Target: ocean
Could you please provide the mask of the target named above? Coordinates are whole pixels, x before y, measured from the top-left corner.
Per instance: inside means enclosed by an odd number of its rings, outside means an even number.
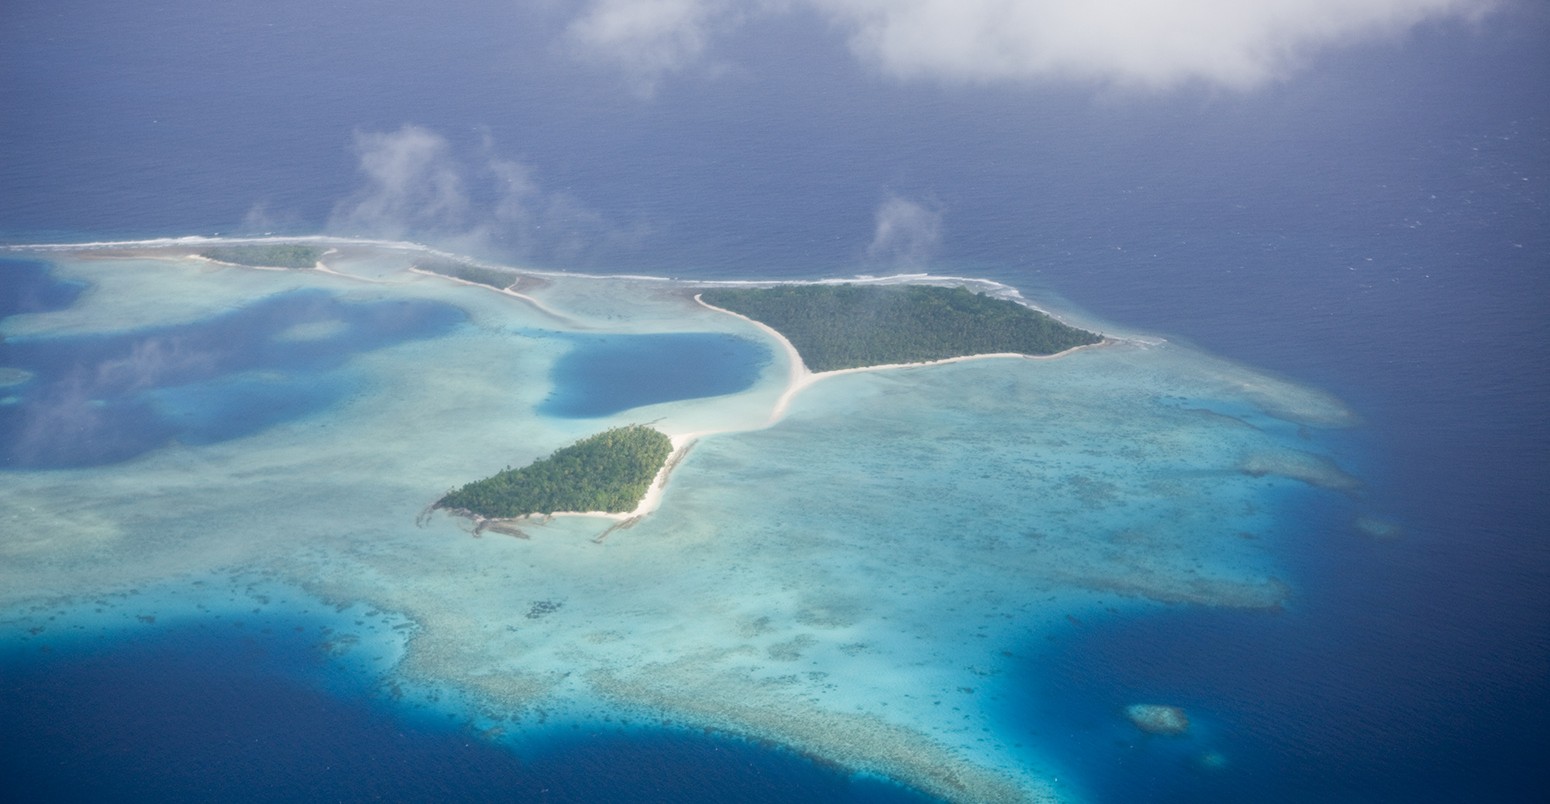
[[[1540,801],[1550,779],[1550,545],[1546,545],[1550,378],[1543,303],[1550,299],[1550,13],[1522,3],[1467,26],[1418,27],[1402,41],[1331,50],[1288,80],[1245,94],[1186,88],[1167,96],[886,80],[857,68],[834,33],[800,16],[728,35],[717,74],[666,80],[643,98],[606,70],[556,53],[559,15],[486,3],[221,6],[175,1],[154,9],[95,2],[85,11],[20,0],[0,16],[0,238],[9,245],[277,233],[396,238],[538,269],[709,281],[918,273],[989,278],[1110,331],[1155,337],[1339,397],[1360,421],[1349,429],[1283,426],[1231,409],[1280,444],[1304,443],[1362,481],[1358,494],[1280,488],[1252,515],[1232,506],[1265,493],[1235,477],[1199,481],[1205,490],[1134,497],[1204,533],[1217,522],[1253,519],[1257,540],[1201,553],[1212,577],[1274,579],[1291,591],[1274,609],[1228,608],[1120,592],[1074,594],[994,631],[996,671],[971,695],[1002,756],[1021,757],[1074,801]],[[303,589],[284,604],[223,595],[199,602],[178,586],[224,556],[202,531],[241,527],[241,512],[203,501],[180,514],[177,476],[233,472],[252,496],[281,489],[298,511],[274,517],[304,564],[327,529],[302,515],[321,506],[287,468],[376,481],[403,470],[455,481],[480,436],[406,433],[402,453],[353,452],[244,467],[245,444],[295,457],[343,405],[372,440],[431,388],[376,402],[395,361],[443,360],[454,343],[468,358],[419,369],[462,396],[435,410],[476,422],[509,404],[545,411],[545,424],[492,440],[492,469],[542,454],[636,407],[767,391],[757,378],[775,357],[741,332],[706,324],[686,334],[652,318],[636,337],[552,333],[542,316],[507,323],[490,303],[446,288],[414,298],[287,279],[272,294],[254,278],[221,290],[146,268],[161,301],[112,296],[134,279],[99,270],[96,294],[40,268],[47,255],[15,253],[0,268],[0,315],[114,302],[130,332],[3,341],[4,364],[46,379],[66,361],[42,347],[141,355],[132,339],[228,344],[227,359],[95,391],[71,403],[124,436],[39,445],[16,434],[28,398],[4,405],[5,487],[39,494],[62,519],[11,519],[18,568],[48,543],[47,528],[83,535],[110,529],[47,485],[75,470],[114,486],[123,469],[165,484],[127,509],[159,529],[146,548],[169,573],[134,580],[156,604],[81,596],[7,604],[0,681],[0,782],[10,800],[392,799],[914,801],[926,795],[785,745],[689,723],[573,712],[500,724],[432,684],[400,694],[390,688],[392,648],[337,650],[335,630],[392,646],[397,624]],[[967,443],[998,473],[1020,465],[992,424],[1014,414],[995,388],[1126,388],[1122,372],[1075,366],[1012,380],[978,364],[911,379],[914,397],[882,377],[814,388],[786,427],[701,445],[653,527],[698,534],[691,512],[743,523],[762,544],[831,527],[954,561],[933,539],[1023,528],[995,476],[972,482]],[[440,207],[361,168],[374,136],[408,133],[437,176],[454,176],[461,197]],[[852,606],[874,594],[896,614],[948,603],[952,590],[866,588],[890,568],[824,578]],[[910,199],[940,230],[897,248],[874,237],[889,199]],[[1192,714],[1187,737],[1142,735],[1119,712],[1136,701],[1178,704]],[[613,379],[646,361],[676,369],[721,359],[690,392]],[[544,595],[599,568],[541,541],[572,535],[565,527],[511,544],[564,563]],[[1163,392],[1148,384],[1077,431],[1099,442]],[[754,589],[775,546],[738,553],[690,545]],[[1181,454],[1212,457],[1220,435],[1193,417],[1194,399],[1176,403]],[[342,507],[362,522],[375,505],[408,522],[423,502],[407,484]],[[888,422],[939,433],[937,444],[864,453]],[[1037,440],[1063,472],[1085,461],[1108,478],[1119,457]],[[499,338],[518,339],[509,387],[481,377]],[[705,614],[641,583],[628,592],[685,620]],[[987,567],[980,593],[1015,598],[1016,582]],[[609,546],[669,578],[648,549],[610,537]],[[610,312],[561,281],[557,292],[602,323]],[[846,503],[833,509],[770,488],[820,488]],[[645,309],[671,311],[644,280],[623,286]],[[373,317],[374,305],[420,305],[407,331],[401,317]],[[345,324],[287,342],[288,328],[325,318]],[[944,633],[920,639],[951,653],[976,638]],[[360,561],[389,578],[398,568],[362,547]],[[448,567],[491,543],[460,538]],[[404,457],[448,438],[448,458]],[[561,618],[608,593],[577,591]],[[61,380],[41,410],[69,410]],[[1084,561],[1082,544],[1057,544],[1054,555]],[[1005,431],[1042,439],[1039,418]],[[690,481],[720,474],[728,497]],[[847,459],[872,467],[869,478],[846,475]],[[651,632],[669,652],[680,631]],[[850,409],[854,429],[824,418]]]

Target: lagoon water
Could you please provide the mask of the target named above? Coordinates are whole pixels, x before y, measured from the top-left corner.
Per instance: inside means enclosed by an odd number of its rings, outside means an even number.
[[[456,307],[416,302],[344,304],[325,293],[300,291],[269,296],[224,314],[181,325],[70,337],[12,338],[0,345],[0,363],[27,379],[13,385],[0,414],[0,437],[7,447],[5,468],[15,470],[88,467],[129,460],[173,441],[198,444],[238,438],[327,406],[351,390],[335,372],[356,352],[445,333],[464,317]],[[61,282],[51,287],[35,285],[25,290],[42,298],[63,299],[76,285]],[[33,272],[31,264],[18,271]]]
[[[621,337],[605,335],[571,335],[572,350],[556,363],[551,378],[558,389],[539,409],[541,414],[572,418],[596,418],[651,404],[733,393],[751,387],[770,358],[768,348],[746,338],[722,334],[668,333]]]
[[[332,241],[331,275],[222,268],[146,248],[17,251],[0,268],[5,468],[0,474],[0,778],[9,798],[157,800],[386,796],[407,799],[909,801],[946,790],[1052,792],[1067,801],[1535,801],[1547,787],[1550,555],[1544,540],[1550,370],[1543,316],[1550,253],[1543,11],[1487,19],[1476,37],[1428,29],[1401,47],[1350,50],[1258,96],[1126,103],[876,83],[835,52],[738,42],[759,77],[666,85],[644,102],[601,75],[546,59],[544,23],[513,29],[492,9],[478,28],[412,2],[383,15],[282,4],[271,14],[186,4],[154,18],[108,3],[90,23],[23,1],[4,12],[0,116],[0,228],[14,245],[278,231],[415,238],[516,266],[727,280],[928,272],[985,277],[1129,342],[1055,361],[987,361],[826,379],[796,397],[787,416],[766,428],[788,366],[759,331],[691,305],[679,284],[545,274],[531,294],[547,307],[405,271],[414,251]],[[706,436],[677,469],[658,512],[595,543],[606,523],[559,520],[519,538],[470,536],[452,519],[414,520],[445,489],[631,420]],[[529,223],[424,219],[395,232],[354,231],[342,210],[362,191],[352,136],[411,123],[438,133],[478,208],[499,194],[478,178],[487,153],[527,162],[544,196]],[[943,239],[926,265],[867,253],[875,209],[888,192],[928,199],[943,209]],[[675,359],[698,348],[726,359],[707,385],[592,384],[610,360]],[[1144,735],[1122,716],[1133,702],[1183,705],[1193,724],[1184,738]],[[98,386],[62,384],[79,365],[94,380],[178,341],[189,359]],[[38,412],[76,411],[122,439],[38,425]]]

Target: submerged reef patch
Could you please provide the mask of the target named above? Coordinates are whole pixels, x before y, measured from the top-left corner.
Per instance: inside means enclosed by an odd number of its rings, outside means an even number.
[[[1238,466],[1243,473],[1252,477],[1262,477],[1268,475],[1284,477],[1327,489],[1354,494],[1363,490],[1364,484],[1357,478],[1344,471],[1330,457],[1299,450],[1284,449],[1271,452],[1256,452],[1245,457]]]
[[[1152,734],[1172,736],[1182,735],[1188,731],[1190,724],[1187,714],[1180,707],[1155,704],[1134,704],[1126,707],[1125,715],[1135,726],[1145,732]]]

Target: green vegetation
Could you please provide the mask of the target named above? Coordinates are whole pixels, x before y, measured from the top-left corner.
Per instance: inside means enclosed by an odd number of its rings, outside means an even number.
[[[964,289],[916,285],[843,285],[785,285],[768,288],[712,289],[700,294],[704,302],[745,315],[778,331],[792,343],[809,369],[816,372],[889,364],[923,362],[981,354],[1006,353],[1046,355],[1101,341],[1101,336],[1069,326],[1027,306]]]
[[[248,266],[298,269],[313,267],[322,256],[322,251],[314,247],[297,244],[266,244],[262,245],[243,245],[214,248],[200,252],[200,256],[216,261]]]
[[[439,259],[423,259],[417,261],[414,267],[426,271],[452,277],[498,289],[507,289],[519,281],[520,275],[513,271],[501,269],[483,267],[459,260]]]
[[[558,511],[623,513],[635,509],[673,450],[668,436],[642,424],[611,429],[559,450],[547,458],[518,469],[507,468],[491,477],[467,484],[439,500],[434,507],[483,517],[508,518],[538,513],[548,515]]]

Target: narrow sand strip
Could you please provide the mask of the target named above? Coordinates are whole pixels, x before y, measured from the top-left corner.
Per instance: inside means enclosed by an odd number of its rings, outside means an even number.
[[[535,297],[517,292],[508,287],[504,288],[496,288],[490,285],[471,281],[449,275],[426,270],[411,266],[408,270],[412,273],[441,279],[468,286],[482,288],[518,299],[532,306],[536,309],[557,320],[576,327],[583,327],[584,325],[550,307]]]
[[[324,263],[320,258],[314,265],[311,270],[320,273],[349,280],[382,285],[394,283],[384,280],[365,277],[349,274],[334,270]],[[325,257],[338,251],[331,248],[321,256]]]
[[[339,272],[329,267],[321,258],[315,262],[313,266],[305,268],[292,268],[277,266],[265,266],[219,260],[196,253],[191,253],[183,256],[190,260],[218,266],[252,270],[276,272],[311,271],[353,281],[375,284],[392,284],[383,280],[375,279]],[[322,256],[338,252],[337,249],[329,248]]]

